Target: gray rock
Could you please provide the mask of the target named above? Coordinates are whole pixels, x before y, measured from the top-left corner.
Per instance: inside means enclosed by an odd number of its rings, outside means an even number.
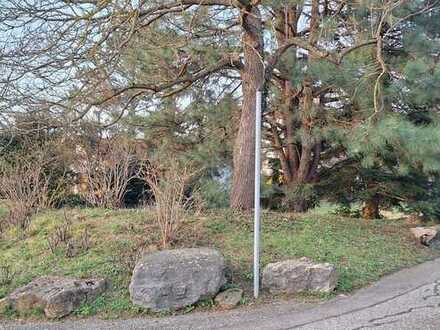
[[[328,263],[322,264],[314,264],[310,266],[310,275],[309,280],[310,282],[307,287],[307,290],[317,292],[330,292],[334,290],[337,284],[338,274],[337,276],[336,268],[332,265]]]
[[[330,292],[334,290],[336,286],[338,277],[335,267],[327,263],[320,264],[314,263],[309,258],[303,258],[299,259],[289,260],[268,264],[263,271],[263,277],[262,281],[263,287],[267,288],[271,293],[276,294],[285,293],[289,294],[307,291],[316,292]]]
[[[37,278],[27,285],[16,290],[7,297],[7,305],[21,313],[25,313],[37,309],[43,309],[47,318],[60,318],[69,314],[83,303],[94,299],[100,294],[104,292],[107,286],[105,279],[96,279],[80,280],[71,278],[48,276]]]
[[[132,302],[137,305],[156,311],[178,309],[193,304],[202,299],[214,297],[225,282],[225,264],[224,259],[218,251],[206,248],[193,248],[191,249],[185,249],[167,250],[146,254],[141,259],[137,264],[133,272],[131,283],[129,288]]]
[[[243,296],[243,290],[236,288],[231,288],[220,293],[216,296],[215,301],[219,307],[226,310],[231,309],[237,306],[240,302]]]

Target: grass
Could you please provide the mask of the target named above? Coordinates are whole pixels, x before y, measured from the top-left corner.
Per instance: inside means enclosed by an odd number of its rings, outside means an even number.
[[[0,299],[18,287],[26,284],[36,277],[48,274],[79,277],[107,277],[111,283],[111,289],[104,295],[92,303],[85,304],[74,312],[77,317],[96,315],[106,318],[128,317],[152,314],[130,303],[128,289],[132,268],[140,248],[151,249],[158,243],[160,238],[151,214],[144,214],[137,210],[71,209],[66,213],[73,223],[72,227],[73,237],[79,239],[86,227],[91,235],[91,248],[71,258],[67,257],[63,248],[58,248],[53,254],[48,247],[47,238],[64,219],[63,210],[46,211],[35,217],[25,239],[20,239],[13,230],[4,234],[0,241],[0,269],[8,269],[9,277],[0,274]],[[340,275],[336,293],[345,293],[366,285],[393,271],[422,262],[433,257],[434,253],[415,244],[402,220],[380,220],[368,221],[332,215],[329,208],[320,208],[302,215],[284,213],[264,212],[262,220],[262,260],[263,266],[270,262],[305,256],[319,262],[329,262],[335,264]],[[250,215],[218,210],[188,220],[183,226],[175,247],[211,246],[219,249],[226,258],[229,270],[230,286],[244,288],[245,294],[244,303],[256,303],[251,299],[252,269],[252,221]],[[196,306],[187,308],[179,313],[189,312],[195,309],[213,309],[213,301],[204,301]],[[274,298],[265,293],[260,301],[266,301]],[[298,299],[322,298],[301,295]],[[2,317],[15,317],[7,312]]]

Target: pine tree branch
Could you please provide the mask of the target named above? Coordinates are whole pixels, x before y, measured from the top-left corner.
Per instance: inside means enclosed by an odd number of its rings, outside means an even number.
[[[150,83],[148,84],[133,84],[119,89],[106,98],[96,101],[91,105],[96,106],[101,105],[122,94],[130,90],[143,90],[146,92],[150,91],[154,94],[158,94],[166,91],[178,86],[177,90],[171,90],[163,97],[168,97],[184,90],[196,82],[203,79],[212,74],[225,69],[239,69],[242,67],[242,63],[238,55],[233,54],[226,56],[214,65],[203,69],[194,74],[189,74],[186,76],[167,83],[159,84]]]
[[[282,46],[277,49],[274,53],[268,60],[268,64],[266,70],[266,80],[271,78],[273,69],[284,54],[284,53],[292,47],[297,47],[308,51],[312,55],[321,59],[324,59],[336,65],[340,65],[345,57],[352,52],[366,46],[372,45],[376,44],[377,40],[376,39],[372,39],[351,47],[342,50],[339,54],[330,52],[326,50],[320,49],[314,46],[301,38],[296,37],[292,38],[289,38]]]
[[[175,2],[159,5],[155,7],[147,9],[140,11],[139,15],[140,17],[158,14],[165,12],[168,10],[174,10],[177,8],[184,6],[192,6],[196,5],[201,6],[215,6],[234,7],[238,8],[243,9],[249,5],[249,1],[241,0],[242,1],[232,0],[180,0]]]
[[[358,49],[363,47],[376,44],[377,40],[376,39],[373,39],[369,40],[359,44],[352,47],[347,48],[341,51],[341,52],[338,58],[338,63],[340,64],[345,56]]]

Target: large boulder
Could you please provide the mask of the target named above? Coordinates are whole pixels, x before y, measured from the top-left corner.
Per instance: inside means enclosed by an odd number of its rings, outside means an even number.
[[[193,304],[202,299],[214,297],[225,283],[225,264],[224,259],[218,251],[206,248],[193,248],[187,249],[166,250],[147,254],[145,254],[137,264],[133,272],[132,279],[129,288],[132,302],[136,304],[154,311],[177,309]]]
[[[16,290],[3,300],[3,304],[15,310],[20,313],[29,313],[36,309],[44,310],[46,317],[51,318],[60,318],[69,314],[83,303],[94,300],[100,294],[104,292],[107,286],[106,280],[102,279],[92,279],[82,280],[70,278],[51,276],[46,276],[35,279],[27,285]]]
[[[276,294],[285,293],[289,294],[307,291],[316,292],[330,292],[334,290],[336,286],[338,277],[335,267],[327,263],[320,264],[314,263],[309,258],[301,258],[268,264],[263,271],[263,280],[262,278],[263,287],[267,288],[270,292]]]

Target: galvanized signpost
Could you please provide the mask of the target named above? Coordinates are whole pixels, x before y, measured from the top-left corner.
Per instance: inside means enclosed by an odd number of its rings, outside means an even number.
[[[260,183],[261,161],[261,126],[262,104],[262,92],[257,90],[256,97],[256,112],[255,110],[256,117],[255,119],[256,123],[255,146],[255,176],[254,199],[254,297],[258,298],[259,294],[259,290],[260,258]]]

